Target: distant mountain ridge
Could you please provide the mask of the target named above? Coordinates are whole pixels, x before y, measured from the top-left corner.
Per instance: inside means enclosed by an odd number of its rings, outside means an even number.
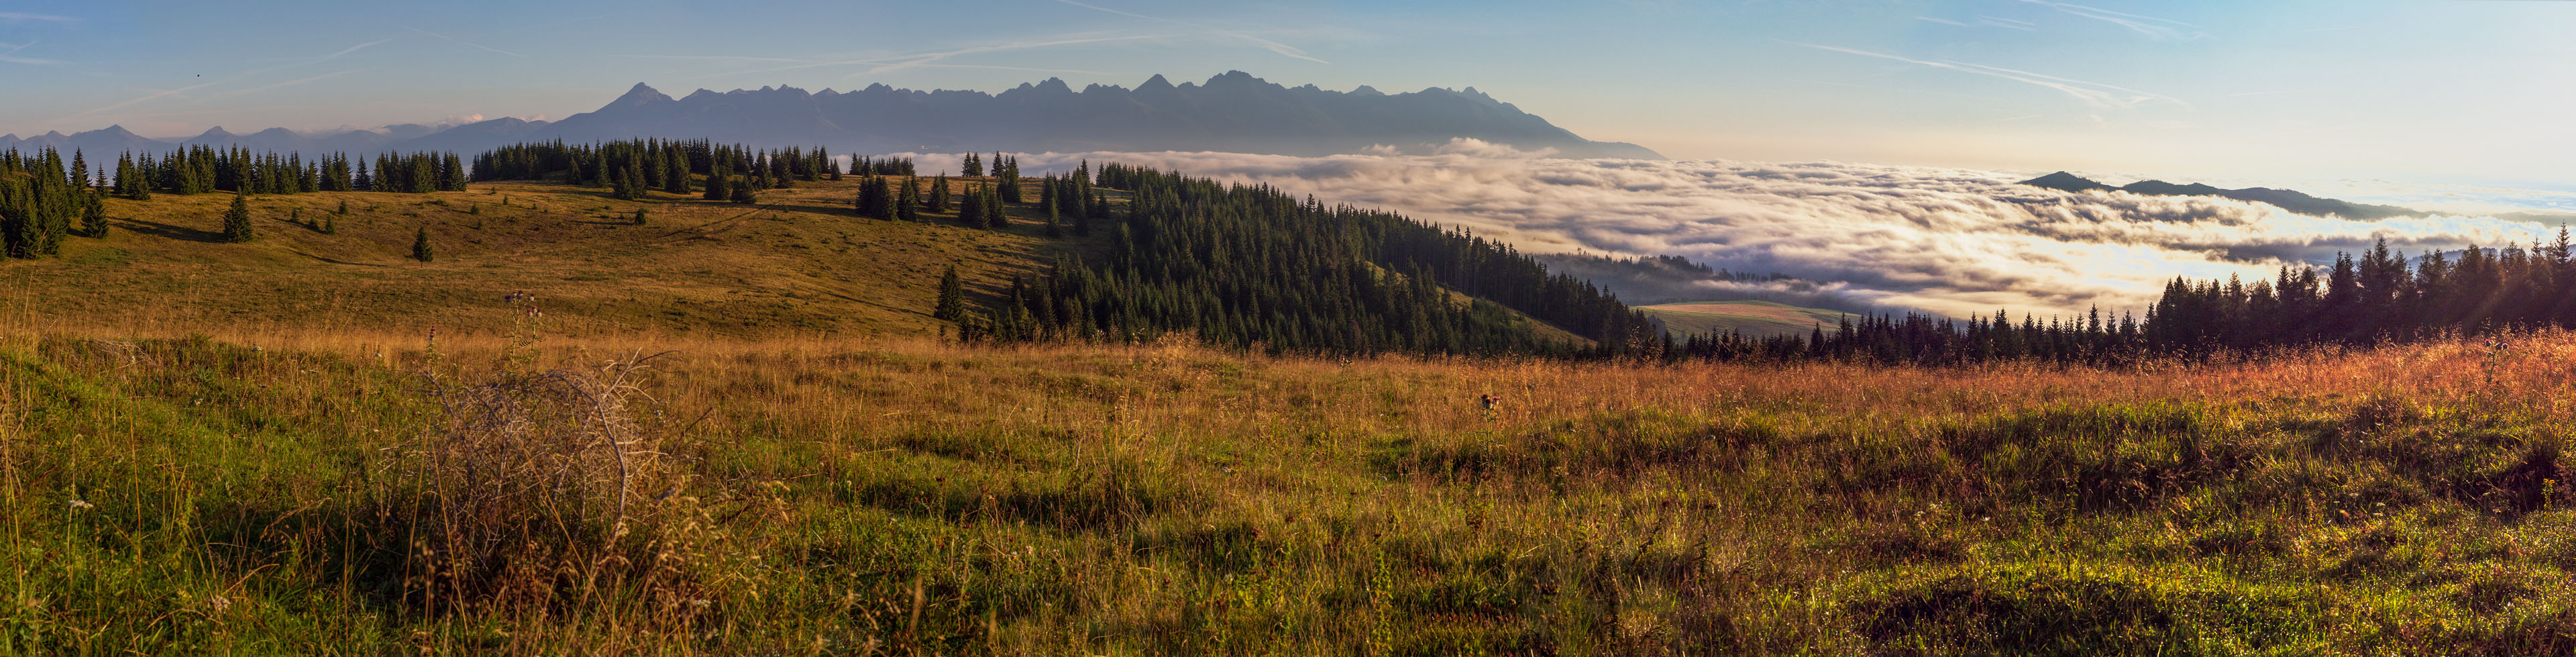
[[[276,128],[241,136],[217,127],[188,140],[150,140],[119,127],[67,135],[56,132],[32,137],[0,136],[0,150],[46,148],[104,154],[126,151],[165,151],[180,145],[237,146],[284,152],[478,151],[522,141],[592,142],[643,137],[703,139],[761,147],[820,146],[842,153],[941,152],[1215,151],[1306,156],[1378,152],[1429,153],[1461,137],[1557,156],[1662,159],[1656,152],[1634,144],[1590,141],[1470,87],[1387,94],[1365,86],[1343,93],[1307,85],[1291,88],[1232,70],[1199,84],[1173,84],[1158,74],[1134,89],[1094,84],[1077,91],[1056,77],[994,94],[975,91],[919,91],[876,85],[850,92],[774,87],[718,92],[702,89],[676,99],[642,83],[598,109],[552,122],[502,118],[436,130],[355,131],[317,135]]]
[[[2178,184],[2155,180],[2144,180],[2117,188],[2061,171],[2018,183],[2025,185],[2075,192],[2092,191],[2123,191],[2144,195],[2167,196],[2210,196],[2270,204],[2296,214],[2315,216],[2334,216],[2356,220],[2375,220],[2402,217],[2425,217],[2432,213],[2394,206],[2363,204],[2313,196],[2292,190],[2257,187],[2237,189],[2226,189],[2204,184]]]

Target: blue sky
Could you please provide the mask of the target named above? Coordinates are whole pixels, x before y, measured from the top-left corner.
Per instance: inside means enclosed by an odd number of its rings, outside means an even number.
[[[1970,0],[1867,2],[1857,0],[1219,3],[1160,0],[984,0],[965,10],[945,3],[705,2],[83,2],[0,0],[0,133],[70,132],[120,124],[150,136],[190,135],[218,124],[241,133],[276,125],[305,130],[506,116],[558,118],[599,106],[640,80],[677,95],[696,88],[893,86],[998,90],[1047,77],[1131,86],[1158,72],[1183,82],[1238,68],[1280,83],[1395,90],[1473,86],[1593,139],[1635,141],[1679,158],[1843,161],[2266,182],[2325,181],[2552,187],[2576,177],[2576,84],[2567,83],[2576,52],[2576,2],[2495,0],[2284,2]]]

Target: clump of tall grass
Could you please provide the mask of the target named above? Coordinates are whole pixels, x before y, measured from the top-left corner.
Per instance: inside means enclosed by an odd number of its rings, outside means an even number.
[[[671,428],[638,419],[637,404],[651,402],[641,383],[658,356],[612,361],[596,367],[527,373],[500,371],[473,383],[432,379],[433,395],[445,412],[419,442],[399,447],[390,464],[396,475],[380,480],[378,513],[384,532],[400,536],[406,546],[401,571],[403,605],[429,616],[493,620],[549,618],[628,625],[644,631],[684,631],[724,611],[728,601],[758,594],[746,575],[761,546],[757,537],[728,532],[725,523],[745,513],[776,513],[776,506],[758,491],[729,490],[694,479],[669,451]]]

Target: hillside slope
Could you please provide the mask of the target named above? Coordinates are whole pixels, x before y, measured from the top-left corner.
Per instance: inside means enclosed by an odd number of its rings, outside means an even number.
[[[1012,274],[1086,247],[1082,242],[1045,239],[1023,215],[1011,231],[970,229],[943,222],[888,222],[854,216],[855,182],[813,182],[763,193],[759,206],[743,206],[655,192],[636,202],[611,199],[607,190],[554,184],[482,183],[463,193],[420,194],[341,192],[255,197],[249,201],[259,238],[245,245],[216,242],[231,194],[157,195],[149,201],[106,200],[112,230],[106,239],[72,238],[59,258],[0,261],[0,284],[13,288],[9,310],[49,321],[328,325],[502,331],[531,306],[575,334],[648,332],[752,337],[800,334],[937,334],[939,323],[928,317],[943,268],[954,263],[981,294],[998,294]],[[409,258],[417,229],[426,229],[436,256],[430,263]],[[513,309],[500,301],[513,292],[536,298]],[[336,225],[336,235],[303,224],[328,220]],[[638,209],[647,211],[646,225],[631,225]],[[334,215],[344,200],[350,213]]]
[[[1765,301],[1727,301],[1679,303],[1642,306],[1637,309],[1660,322],[1674,335],[1712,335],[1740,333],[1748,337],[1764,337],[1780,335],[1805,336],[1820,325],[1830,334],[1848,314],[1838,311],[1800,307]]]
[[[861,217],[852,200],[890,188],[933,188],[931,179],[899,175],[810,180],[760,192],[754,205],[649,190],[622,201],[613,190],[559,183],[483,182],[462,193],[325,192],[247,197],[226,192],[104,200],[107,236],[62,238],[60,255],[0,262],[0,284],[17,288],[0,310],[56,325],[301,325],[502,333],[537,315],[569,334],[713,334],[745,338],[821,335],[947,336],[1008,342],[1058,340],[1152,341],[1175,333],[1226,346],[1321,353],[1552,354],[1650,343],[1628,334],[1646,328],[1643,317],[1573,280],[1486,244],[1393,215],[1298,205],[1278,193],[1111,165],[1124,185],[1147,184],[1158,202],[1133,211],[1129,193],[1064,176],[948,178],[956,202],[930,212],[926,203],[886,201],[912,220]],[[563,152],[611,172],[691,152],[720,160],[751,155],[698,142],[621,142],[603,153]],[[224,242],[223,219],[235,199],[246,200],[256,240]],[[941,320],[943,273],[953,265],[961,275],[961,313]],[[1010,218],[960,223],[970,207]],[[1038,203],[1000,201],[999,189],[1041,197]],[[426,239],[433,259],[412,258],[414,239]],[[763,160],[780,167],[817,161],[797,156]],[[1325,217],[1352,230],[1317,231]],[[536,168],[529,177],[558,178],[560,172]],[[1064,227],[1064,213],[1094,218]],[[1495,287],[1501,275],[1526,283]]]

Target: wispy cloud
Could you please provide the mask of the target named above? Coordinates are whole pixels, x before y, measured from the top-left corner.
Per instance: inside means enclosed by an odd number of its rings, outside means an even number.
[[[2037,27],[2035,23],[1999,17],[1980,15],[1978,24],[1988,26],[2025,31],[2036,31]]]
[[[1247,42],[1283,56],[1323,64],[1330,64],[1324,60],[1311,56],[1301,49],[1274,41],[1242,33],[1180,20],[1144,15],[1071,0],[1056,0],[1061,3],[1121,16],[1182,26],[1203,30],[1226,37]]]
[[[998,70],[1030,72],[1090,75],[1105,75],[1105,72],[1082,69],[1064,69],[1029,67],[990,65],[945,64],[917,64],[918,67],[933,68],[987,70]]]
[[[209,98],[229,98],[301,84],[338,77],[358,72],[364,69],[353,69],[265,85],[251,88],[227,91],[209,96]]]
[[[848,64],[875,64],[872,68],[852,73],[847,78],[910,68],[931,66],[949,58],[962,55],[1085,44],[1166,38],[1158,35],[1132,35],[1128,36],[1065,39],[1028,42],[1017,42],[974,47],[938,52],[922,53],[877,59],[873,61],[844,62]]]
[[[414,28],[405,28],[425,35],[496,53],[524,59],[525,55],[465,41],[451,37]]]
[[[79,18],[56,15],[19,12],[0,12],[0,22],[20,22],[33,21],[63,23],[72,23],[81,22]]]
[[[2190,40],[2212,38],[2196,25],[2180,21],[2049,0],[2020,0],[2026,3],[2044,6],[2074,16],[2111,23],[2123,27],[2148,38],[2159,40]]]
[[[61,118],[67,119],[114,111],[139,104],[169,98],[189,99],[187,92],[213,87],[234,84],[268,73],[327,62],[360,50],[388,42],[394,39],[385,39],[359,44],[308,60],[244,71],[210,81],[174,89],[161,90],[101,107],[72,114]],[[231,98],[264,91],[348,75],[364,69],[352,69],[269,84],[257,87],[222,92],[203,96],[199,100]],[[0,56],[0,61],[6,61],[6,56]]]
[[[695,61],[785,64],[781,66],[719,72],[698,77],[736,76],[802,69],[863,66],[868,68],[848,74],[843,79],[910,68],[960,68],[1084,74],[1097,74],[1097,71],[993,65],[951,64],[944,60],[965,55],[1077,45],[1169,38],[1161,35],[1130,35],[1120,36],[1065,38],[992,44],[938,51],[857,58],[808,58],[719,55],[626,55],[626,57]]]
[[[326,55],[315,61],[316,63],[327,61],[370,47],[392,41],[394,39],[384,39],[360,44]]]
[[[2129,108],[2153,101],[2167,102],[2186,107],[2190,104],[2170,96],[2123,87],[1965,62],[1920,60],[1894,55],[1841,47],[1790,41],[1781,41],[1792,45],[2004,79],[2053,89],[2097,109]]]
[[[65,63],[58,60],[40,58],[20,57],[14,54],[38,43],[31,41],[23,44],[10,44],[0,43],[0,48],[6,48],[0,51],[0,63],[6,63],[30,65],[53,65]]]
[[[93,109],[73,114],[74,117],[107,112],[145,102],[173,96],[179,96],[187,92],[224,83],[224,81],[202,83],[175,89],[157,91],[141,96]]]
[[[2024,31],[2036,31],[2035,25],[2027,22],[1988,16],[1979,16],[1974,24],[1957,20],[1923,16],[1915,16],[1916,20],[1963,28],[1986,27],[1991,27]]]

